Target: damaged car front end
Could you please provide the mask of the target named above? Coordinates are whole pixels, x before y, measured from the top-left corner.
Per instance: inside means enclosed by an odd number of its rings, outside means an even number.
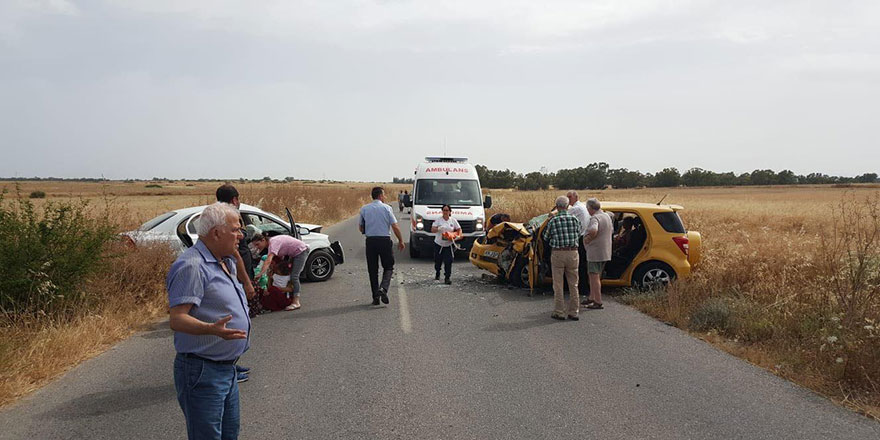
[[[537,285],[545,272],[549,273],[549,264],[544,263],[545,252],[541,235],[546,225],[549,213],[532,218],[528,223],[504,222],[492,227],[485,236],[474,243],[469,256],[470,261],[476,266],[495,274],[503,282],[508,282],[513,286],[533,288]]]

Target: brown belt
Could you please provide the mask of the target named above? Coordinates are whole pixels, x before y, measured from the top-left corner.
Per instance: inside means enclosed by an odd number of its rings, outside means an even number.
[[[553,248],[554,250],[567,251],[574,251],[578,250],[578,247],[576,246],[572,247],[561,247]]]

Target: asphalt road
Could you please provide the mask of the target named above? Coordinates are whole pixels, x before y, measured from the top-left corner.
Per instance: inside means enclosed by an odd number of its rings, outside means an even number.
[[[254,369],[249,382],[241,384],[242,439],[394,438],[419,439],[562,439],[880,439],[880,424],[856,414],[623,305],[608,300],[604,311],[584,311],[580,322],[551,320],[552,296],[527,297],[523,292],[495,284],[464,260],[455,260],[452,287],[434,281],[431,261],[411,261],[406,252],[398,254],[390,306],[372,307],[363,254],[363,241],[352,219],[326,230],[344,244],[347,260],[327,283],[304,284],[303,310],[262,315],[254,320],[251,348],[240,362]],[[172,379],[172,334],[165,321],[85,363],[33,395],[0,412],[0,439],[185,439],[184,419],[177,404]]]

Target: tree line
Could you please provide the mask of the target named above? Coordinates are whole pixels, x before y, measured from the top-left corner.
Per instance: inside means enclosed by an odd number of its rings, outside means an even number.
[[[523,174],[508,170],[494,170],[482,165],[475,165],[482,187],[487,188],[514,188],[522,190],[533,190],[546,189],[551,186],[563,189],[602,189],[607,187],[618,188],[695,186],[731,186],[766,185],[875,183],[879,182],[877,173],[866,173],[855,177],[833,176],[821,173],[812,173],[805,175],[798,175],[789,170],[776,171],[768,169],[760,169],[739,174],[728,172],[720,173],[700,168],[692,168],[682,173],[676,167],[666,168],[656,173],[645,173],[624,168],[611,168],[606,162],[597,162],[579,168],[562,169],[554,173],[534,172]]]

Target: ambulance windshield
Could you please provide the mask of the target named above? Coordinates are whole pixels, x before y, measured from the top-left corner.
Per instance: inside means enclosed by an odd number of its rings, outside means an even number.
[[[414,204],[419,205],[431,205],[440,206],[444,204],[448,204],[452,206],[482,206],[481,194],[477,180],[441,179],[421,179],[416,182]]]

